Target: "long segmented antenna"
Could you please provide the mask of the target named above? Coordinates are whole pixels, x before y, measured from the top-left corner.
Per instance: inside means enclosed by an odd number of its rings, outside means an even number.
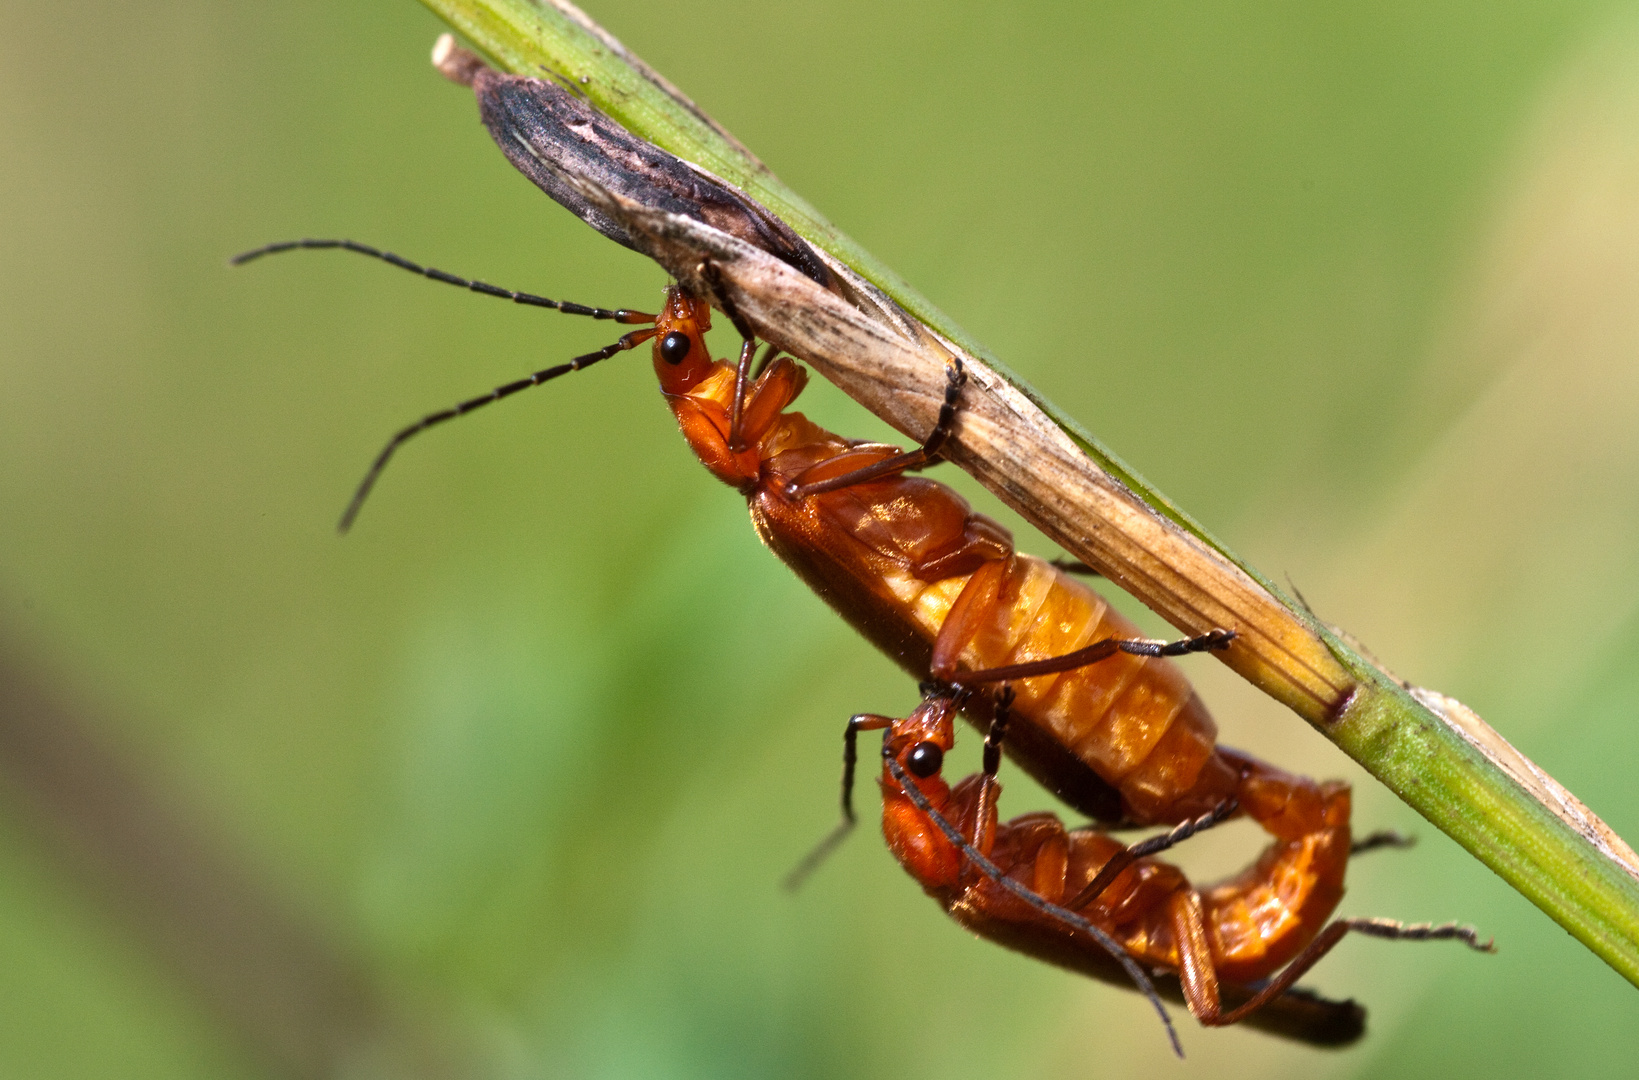
[[[849,719],[844,734],[844,764],[842,773],[840,803],[842,818],[838,825],[810,850],[782,882],[785,891],[796,892],[851,832],[857,820],[852,801],[852,797],[857,761],[857,740],[860,730],[873,730],[891,725],[890,719],[869,714],[857,714]]]
[[[958,847],[973,866],[1000,887],[1032,906],[1065,924],[1090,936],[1115,959],[1157,1012],[1165,1028],[1174,1053],[1181,1059],[1185,1056],[1177,1032],[1165,1007],[1148,976],[1137,962],[1108,934],[1081,916],[1052,903],[1005,875],[937,811],[892,754],[885,747],[884,760],[890,773],[913,804],[937,826],[950,842]]]
[[[655,324],[658,316],[627,309],[606,309],[509,290],[423,266],[392,253],[347,239],[304,239],[273,243],[239,254],[229,261],[235,267],[268,255],[297,250],[344,250],[374,258],[432,280],[521,304],[630,325]],[[576,371],[630,349],[652,338],[658,331],[652,328],[626,334],[613,344],[498,387],[489,392],[424,417],[393,435],[371,464],[338,522],[338,533],[347,533],[386,465],[401,444],[426,429],[565,374]]]
[[[239,266],[264,256],[296,250],[346,250],[377,259],[429,279],[463,288],[482,294],[510,300],[518,304],[548,308],[569,314],[629,324],[654,323],[655,315],[623,309],[608,309],[564,301],[556,301],[532,294],[500,288],[480,281],[465,279],[434,268],[425,267],[392,253],[347,239],[305,239],[277,242],[239,254],[230,259],[230,265]]]
[[[555,378],[579,370],[633,348],[655,336],[657,329],[649,328],[627,334],[609,346],[496,388],[488,393],[426,416],[393,435],[375,459],[351,499],[338,524],[338,532],[344,534],[349,530],[368,495],[398,447],[410,438],[431,427]]]

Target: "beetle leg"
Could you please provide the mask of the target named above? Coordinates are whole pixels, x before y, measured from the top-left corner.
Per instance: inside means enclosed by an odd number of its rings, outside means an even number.
[[[810,484],[793,486],[788,493],[792,498],[803,498],[922,468],[935,462],[943,445],[952,432],[966,375],[959,359],[955,359],[946,369],[947,381],[944,399],[934,427],[921,446],[916,450],[894,456],[857,470]]]
[[[1215,974],[1210,1012],[1199,1011],[1190,993],[1189,983],[1185,981],[1186,1003],[1204,1026],[1221,1026],[1236,1023],[1282,994],[1351,931],[1392,940],[1459,940],[1475,951],[1496,952],[1493,941],[1480,942],[1475,928],[1449,923],[1437,925],[1426,923],[1408,924],[1380,918],[1343,918],[1331,923],[1277,975],[1262,986],[1252,998],[1229,1012],[1220,1012],[1217,1007]]]
[[[1233,630],[1215,629],[1203,635],[1170,642],[1148,639],[1105,638],[1070,653],[1035,661],[963,673],[958,677],[961,683],[993,682],[1031,677],[1076,669],[1109,658],[1119,652],[1148,657],[1169,657],[1204,651],[1216,651],[1228,648],[1236,636]]]
[[[728,443],[729,450],[733,453],[740,453],[745,447],[742,431],[742,421],[748,384],[748,376],[756,346],[755,340],[747,337],[743,342],[739,361],[736,370]]]
[[[1384,830],[1371,833],[1353,842],[1350,848],[1350,855],[1354,856],[1384,848],[1406,849],[1415,846],[1416,838],[1393,830]]]
[[[1228,798],[1204,815],[1180,824],[1167,833],[1131,845],[1116,853],[1078,894],[1064,906],[1072,910],[1079,910],[1095,899],[1126,869],[1138,859],[1160,853],[1191,837],[1216,825],[1234,815],[1240,807],[1234,798]]]
[[[841,785],[841,808],[843,816],[841,822],[810,851],[787,876],[782,884],[789,891],[796,891],[852,830],[856,821],[852,798],[857,760],[857,747],[858,733],[865,730],[878,730],[892,726],[892,718],[868,714],[859,714],[850,718],[844,732],[844,763]]]

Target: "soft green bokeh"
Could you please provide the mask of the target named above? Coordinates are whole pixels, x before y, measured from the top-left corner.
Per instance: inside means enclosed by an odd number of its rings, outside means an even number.
[[[1189,1062],[1175,1066],[1141,1001],[973,942],[940,917],[866,830],[795,900],[777,891],[779,876],[832,821],[840,726],[850,711],[905,709],[915,690],[820,607],[754,540],[739,500],[688,460],[641,358],[619,360],[445,429],[405,451],[346,541],[330,528],[367,458],[397,423],[606,340],[606,328],[464,295],[340,254],[301,254],[228,272],[231,252],[292,235],[352,235],[459,273],[587,302],[644,306],[659,296],[660,272],[569,218],[509,169],[476,122],[472,100],[426,64],[437,21],[409,0],[346,5],[8,5],[0,100],[0,625],[121,722],[110,737],[269,883],[365,952],[384,991],[440,1015],[501,1076],[1620,1076],[1639,1058],[1639,1001],[1633,989],[1300,724],[1205,660],[1193,663],[1229,741],[1306,772],[1357,778],[1360,825],[1418,830],[1423,846],[1359,863],[1346,912],[1476,922],[1502,952],[1347,942],[1311,981],[1371,1007],[1373,1032],[1359,1049],[1331,1055],[1184,1023]],[[1380,5],[1337,11],[1291,4],[650,6],[609,2],[590,12],[739,136],[791,184],[1255,564],[1280,575],[1404,675],[1462,698],[1631,839],[1639,826],[1639,8],[1605,3]],[[0,830],[0,1074],[37,1077],[257,1075],[232,1038],[17,822]],[[1209,876],[1249,857],[1255,835],[1239,827],[1187,863]],[[809,410],[849,435],[882,428],[826,387]],[[1003,810],[1046,805],[1015,779]]]

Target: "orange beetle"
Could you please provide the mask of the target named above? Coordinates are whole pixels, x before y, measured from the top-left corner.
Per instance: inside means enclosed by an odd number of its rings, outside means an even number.
[[[1324,825],[1299,839],[1274,841],[1251,867],[1225,882],[1197,890],[1177,868],[1150,857],[1228,816],[1220,810],[1184,824],[1165,835],[1130,848],[1096,829],[1067,830],[1057,816],[1041,811],[998,822],[997,748],[1008,728],[1008,694],[1005,689],[986,743],[984,769],[950,787],[940,773],[945,756],[954,744],[955,694],[936,691],[904,720],[861,713],[846,728],[843,803],[848,821],[857,732],[883,729],[883,835],[898,861],[953,918],[980,935],[1053,964],[1103,977],[1124,954],[1147,968],[1175,972],[1188,1010],[1205,1026],[1233,1025],[1274,1001],[1351,931],[1401,940],[1457,939],[1480,951],[1493,951],[1471,928],[1354,918],[1325,922],[1342,894],[1342,878],[1350,853],[1347,788],[1330,784]],[[1340,1042],[1359,1032],[1344,1016],[1329,1029]],[[1221,1004],[1224,988],[1235,995],[1232,1008]]]

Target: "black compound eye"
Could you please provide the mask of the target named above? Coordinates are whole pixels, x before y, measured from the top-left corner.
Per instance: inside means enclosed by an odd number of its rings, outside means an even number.
[[[943,750],[933,742],[923,741],[914,745],[906,756],[906,766],[911,773],[920,778],[927,778],[938,772],[942,766]]]
[[[667,363],[674,366],[683,362],[689,355],[691,348],[690,338],[684,333],[674,331],[666,334],[660,342],[660,353],[663,360]]]

